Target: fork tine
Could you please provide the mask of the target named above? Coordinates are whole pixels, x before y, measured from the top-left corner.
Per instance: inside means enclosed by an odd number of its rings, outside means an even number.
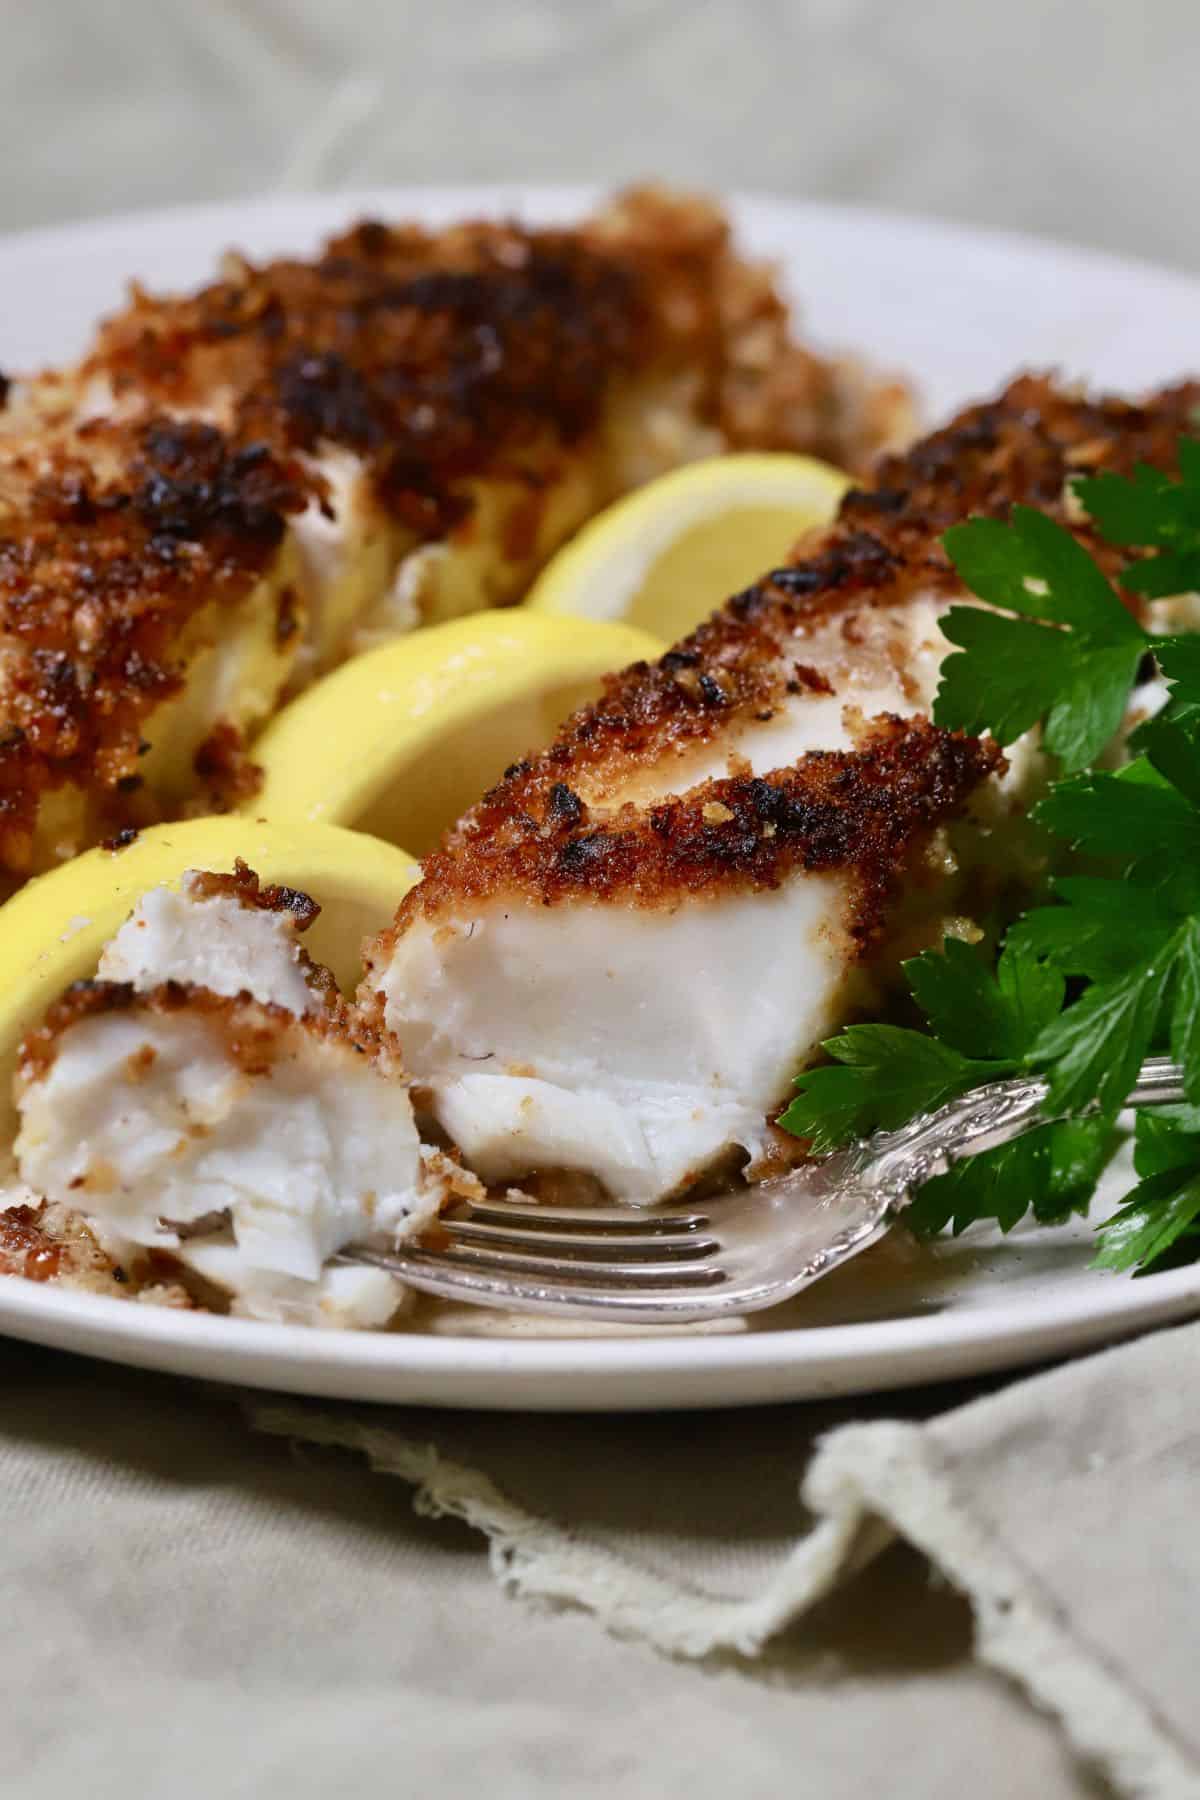
[[[463,1249],[442,1252],[415,1245],[393,1252],[353,1246],[335,1260],[365,1263],[389,1270],[406,1280],[426,1276],[442,1282],[447,1292],[457,1284],[509,1288],[516,1296],[543,1297],[551,1286],[573,1291],[582,1299],[603,1292],[678,1291],[709,1288],[726,1282],[725,1271],[712,1264],[681,1263],[615,1264],[561,1262],[545,1257],[500,1256]]]
[[[489,1200],[481,1203],[469,1203],[463,1216],[472,1222],[533,1231],[561,1231],[573,1234],[634,1236],[657,1238],[690,1234],[707,1228],[710,1222],[704,1213],[647,1213],[642,1217],[632,1208],[560,1208],[536,1203]]]
[[[716,1239],[693,1234],[654,1236],[596,1232],[554,1231],[544,1227],[539,1230],[477,1222],[475,1214],[464,1219],[442,1216],[437,1229],[449,1235],[455,1244],[540,1257],[556,1257],[583,1262],[608,1259],[635,1262],[651,1256],[675,1263],[705,1258],[720,1249]]]

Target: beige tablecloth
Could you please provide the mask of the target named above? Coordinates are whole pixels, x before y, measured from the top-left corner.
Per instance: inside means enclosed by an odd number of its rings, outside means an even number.
[[[333,1408],[233,1394],[10,1345],[0,1353],[0,1581],[6,1625],[0,1641],[0,1790],[31,1800],[77,1797],[323,1796],[329,1793],[538,1796],[809,1795],[1080,1799],[1112,1792],[1158,1800],[1200,1796],[1200,1716],[1194,1696],[1200,1557],[1195,1517],[1200,1435],[1188,1397],[1200,1363],[1200,1326],[1187,1326],[1020,1383],[944,1413],[937,1391],[891,1402],[897,1422],[855,1422],[852,1405],[633,1418],[554,1418]]]

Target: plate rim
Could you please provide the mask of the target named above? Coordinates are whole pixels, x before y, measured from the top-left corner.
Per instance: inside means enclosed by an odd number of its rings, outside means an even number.
[[[1186,1316],[1200,1305],[1200,1265],[1122,1281],[1096,1272],[1096,1286],[1074,1285],[1054,1308],[1033,1296],[945,1314],[712,1335],[526,1338],[324,1329],[183,1311],[13,1279],[0,1283],[0,1332],[113,1361],[269,1389],[429,1406],[461,1405],[484,1410],[649,1410],[714,1406],[887,1390],[1046,1360],[1061,1350],[1085,1349]],[[726,1377],[710,1391],[664,1402],[661,1389],[612,1401],[606,1390],[619,1379],[661,1380]],[[797,1361],[808,1373],[798,1392],[762,1393],[757,1379],[775,1370],[795,1374]],[[450,1387],[473,1380],[480,1384],[469,1400],[455,1400]],[[963,1353],[952,1367],[933,1367],[954,1351]],[[923,1330],[935,1318],[948,1328],[934,1334]],[[513,1379],[524,1384],[515,1395],[505,1385]],[[788,1357],[803,1342],[808,1355]]]
[[[240,196],[140,209],[119,209],[0,232],[0,256],[38,254],[87,244],[88,238],[110,241],[125,230],[148,231],[214,225],[227,213],[271,211],[288,214],[344,208],[349,216],[374,207],[477,206],[486,214],[504,206],[528,205],[568,213],[583,209],[631,183],[526,181],[516,176],[484,182],[353,185],[339,189],[259,189]],[[705,188],[736,215],[801,215],[823,223],[853,223],[868,232],[891,231],[934,238],[949,247],[962,240],[1024,255],[1066,257],[1111,275],[1119,272],[1179,286],[1200,298],[1200,274],[1174,265],[1043,232],[991,224],[976,224],[901,208],[786,194],[763,188]]]
[[[1200,1266],[1109,1285],[1098,1272],[1094,1283],[1000,1299],[989,1305],[889,1319],[706,1335],[535,1338],[336,1331],[188,1313],[13,1279],[0,1283],[0,1332],[114,1361],[264,1387],[371,1400],[507,1409],[596,1410],[739,1404],[886,1389],[1035,1361],[1200,1310]],[[217,238],[241,215],[248,233],[265,214],[296,223],[297,249],[332,216],[378,209],[409,212],[526,210],[543,218],[576,213],[609,189],[598,183],[550,184],[517,180],[380,186],[284,193],[263,192],[178,206],[121,211],[0,234],[0,266],[36,277],[38,260],[114,249],[126,234],[142,242],[158,233]],[[755,221],[788,229],[853,228],[952,250],[978,249],[1071,265],[1078,275],[1139,283],[1200,303],[1200,277],[1169,265],[1031,232],[970,224],[893,209],[733,189],[720,196],[753,233]]]

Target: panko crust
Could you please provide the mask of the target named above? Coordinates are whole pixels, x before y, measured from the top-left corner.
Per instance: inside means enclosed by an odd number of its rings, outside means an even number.
[[[907,452],[879,461],[872,486],[848,491],[833,527],[797,547],[794,559],[739,595],[654,664],[638,663],[606,680],[602,698],[569,718],[548,750],[513,764],[500,782],[447,834],[442,854],[429,865],[441,899],[452,899],[456,853],[467,867],[471,847],[523,829],[523,820],[545,821],[555,787],[574,789],[585,775],[589,794],[618,793],[640,769],[652,769],[673,753],[724,738],[738,723],[767,722],[788,696],[830,690],[823,670],[803,661],[803,636],[842,616],[846,659],[854,659],[855,615],[865,608],[901,606],[917,593],[958,591],[960,585],[940,543],[946,528],[976,513],[1003,518],[1015,502],[1038,506],[1059,520],[1113,569],[1116,554],[1102,546],[1067,497],[1070,476],[1105,469],[1127,471],[1140,460],[1168,470],[1200,400],[1200,383],[1184,383],[1137,404],[1114,399],[1090,400],[1031,374],[1012,383],[994,400],[972,407]],[[431,903],[430,891],[418,888],[406,903],[410,912]]]
[[[848,752],[811,752],[793,768],[762,776],[744,774],[706,781],[686,794],[643,807],[630,805],[599,817],[563,782],[550,788],[542,813],[511,815],[495,833],[478,835],[426,859],[424,880],[402,903],[395,927],[373,943],[367,954],[367,989],[373,965],[386,961],[397,938],[414,918],[450,918],[461,901],[469,908],[495,897],[546,905],[585,901],[658,909],[729,892],[777,888],[797,872],[849,875],[852,897],[845,922],[851,941],[862,952],[875,940],[896,879],[934,829],[960,813],[976,786],[1006,765],[995,743],[941,730],[926,721],[884,717],[862,727],[857,748]]]
[[[169,980],[144,991],[127,982],[87,979],[73,983],[22,1041],[16,1078],[18,1093],[31,1082],[42,1080],[53,1064],[65,1034],[84,1020],[114,1013],[145,1012],[165,1018],[185,1014],[208,1019],[222,1033],[230,1060],[247,1076],[264,1076],[299,1036],[339,1045],[375,1064],[380,1074],[390,1079],[403,1079],[403,1066],[399,1045],[391,1032],[329,989],[325,990],[323,1006],[302,1015],[276,1004],[259,1001],[246,992],[228,996],[192,983]]]
[[[786,303],[771,269],[738,256],[724,212],[710,200],[641,187],[577,226],[542,228],[475,220],[439,231],[366,219],[330,240],[316,258],[255,263],[231,256],[223,279],[191,295],[159,298],[136,288],[126,310],[104,323],[83,373],[110,386],[119,403],[132,396],[174,409],[213,408],[236,436],[291,450],[336,444],[367,459],[377,495],[391,514],[421,537],[441,536],[463,520],[472,504],[464,483],[479,477],[546,478],[527,463],[533,451],[576,446],[595,430],[617,382],[684,371],[695,378],[699,413],[733,447],[802,449],[855,468],[906,433],[912,416],[905,385],[868,379],[850,364],[826,359],[794,341]]]
[[[70,785],[86,794],[98,824],[112,832],[146,819],[139,765],[149,715],[184,688],[179,643],[192,617],[207,606],[238,608],[276,560],[290,516],[305,504],[304,476],[261,444],[238,446],[212,425],[155,415],[98,420],[82,427],[0,434],[0,709],[0,866],[20,874],[28,865],[39,808],[46,794]]]

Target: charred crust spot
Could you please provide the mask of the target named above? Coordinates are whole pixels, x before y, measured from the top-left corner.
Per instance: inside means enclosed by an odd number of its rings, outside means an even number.
[[[239,856],[231,873],[190,871],[187,880],[187,894],[197,900],[228,898],[247,908],[276,913],[286,912],[290,915],[298,932],[306,931],[321,913],[321,907],[315,899],[300,889],[281,884],[262,884],[259,875]]]
[[[0,370],[0,411],[6,407],[12,386],[11,378],[6,375],[3,370]]]
[[[87,367],[121,394],[136,393],[176,413],[219,390],[232,396],[234,436],[284,452],[338,443],[364,456],[380,504],[415,531],[441,534],[470,511],[469,483],[491,471],[539,477],[525,453],[533,446],[574,446],[600,427],[614,385],[645,370],[686,370],[698,389],[698,414],[719,428],[730,447],[801,448],[855,468],[892,434],[908,400],[895,384],[873,387],[791,341],[787,309],[770,271],[736,256],[726,219],[707,201],[645,189],[622,194],[605,212],[573,229],[525,229],[511,223],[470,222],[439,232],[367,219],[335,238],[311,261],[283,259],[257,266],[231,257],[222,279],[192,295],[159,299],[137,290],[125,311],[105,323]]]
[[[560,873],[569,880],[589,881],[601,867],[608,856],[617,846],[617,840],[602,832],[596,832],[585,837],[572,839],[560,846],[556,856],[556,866]]]
[[[299,596],[295,587],[286,583],[279,592],[276,611],[275,638],[278,647],[284,648],[294,639],[301,628],[301,613]]]
[[[295,921],[295,929],[301,932],[308,929],[323,909],[312,897],[298,889],[283,885],[272,885],[263,891],[263,902],[274,910],[284,910],[291,914]]]
[[[548,795],[547,818],[557,825],[574,826],[582,820],[585,811],[582,799],[568,786],[562,782],[553,782]]]
[[[845,518],[854,515],[895,514],[903,511],[909,503],[909,489],[898,487],[887,488],[880,487],[872,489],[852,488],[843,496],[842,513]]]
[[[137,841],[140,834],[136,827],[126,827],[109,837],[101,841],[100,848],[114,854],[118,853],[132,846]]]
[[[216,812],[231,811],[258,791],[262,780],[262,769],[250,758],[241,733],[228,721],[218,723],[197,749],[193,758],[194,771],[212,810]]]
[[[233,448],[217,427],[194,421],[157,418],[143,428],[140,454],[133,461],[134,486],[132,505],[158,549],[164,540],[202,541],[212,533],[226,534],[242,543],[260,543],[265,551],[272,551],[282,539],[287,512],[296,510],[296,483],[262,443]]]
[[[996,744],[944,731],[925,721],[883,717],[864,729],[857,750],[808,754],[796,767],[763,777],[740,774],[709,782],[643,810],[629,804],[612,815],[602,830],[563,826],[554,834],[516,823],[501,837],[478,839],[427,858],[425,880],[401,905],[396,930],[418,914],[435,921],[443,909],[500,895],[525,895],[545,905],[593,900],[648,908],[670,905],[683,898],[775,888],[797,871],[846,874],[852,892],[850,934],[863,949],[872,942],[900,871],[933,830],[962,809],[977,785],[1006,765]]]
[[[813,693],[829,695],[834,691],[830,681],[819,671],[810,665],[796,662],[792,665],[794,681],[802,688]]]

